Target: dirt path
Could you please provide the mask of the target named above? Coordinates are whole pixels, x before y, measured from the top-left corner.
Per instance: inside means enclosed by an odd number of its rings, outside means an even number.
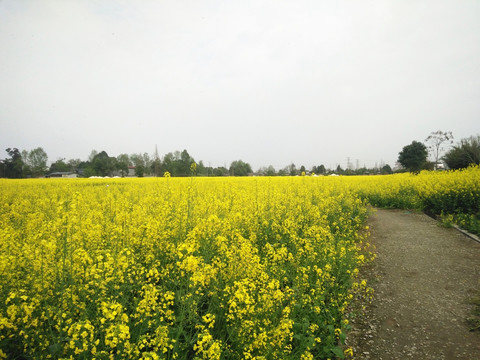
[[[367,269],[371,276],[370,283],[375,290],[375,297],[372,305],[368,307],[365,318],[353,322],[352,338],[350,340],[355,352],[354,359],[473,359],[480,359],[480,332],[469,332],[466,320],[471,314],[473,306],[468,300],[477,295],[480,288],[480,243],[474,241],[461,234],[457,230],[440,227],[436,221],[423,214],[397,210],[377,210],[370,220],[371,241],[377,248],[377,259],[371,269]]]

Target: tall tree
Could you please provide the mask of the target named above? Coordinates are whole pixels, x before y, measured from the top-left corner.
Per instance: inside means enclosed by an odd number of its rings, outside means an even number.
[[[90,162],[92,162],[95,157],[98,153],[98,151],[94,149],[93,149],[90,154],[88,160]]]
[[[41,146],[32,150],[28,154],[27,159],[27,163],[29,166],[32,173],[32,176],[36,177],[43,176],[47,169],[47,164],[48,158],[47,154]]]
[[[274,176],[276,175],[276,171],[274,167],[271,165],[270,165],[266,168],[266,172],[265,175],[268,176]]]
[[[231,163],[229,170],[230,174],[234,176],[246,176],[250,173],[252,173],[252,170],[250,164],[246,163],[241,160],[236,160]]]
[[[387,164],[383,166],[380,171],[382,175],[389,174],[393,174],[393,171],[391,167],[389,167],[391,166]]]
[[[142,156],[143,159],[144,173],[148,176],[152,174],[152,161],[149,154],[145,152]]]
[[[112,157],[111,159],[105,151],[101,151],[100,153],[96,154],[91,162],[91,166],[93,169],[96,175],[101,176],[111,176],[116,167],[116,158]]]
[[[24,150],[21,151],[21,155],[23,163],[23,169],[22,171],[23,177],[30,177],[32,176],[32,172],[28,162],[29,151],[24,149]]]
[[[413,142],[409,145],[404,146],[402,150],[399,154],[398,162],[409,171],[414,173],[418,173],[423,169],[425,165],[427,160],[428,152],[426,147],[423,143],[416,141],[411,141]]]
[[[190,167],[193,162],[195,162],[193,158],[191,157],[186,149],[185,149],[181,152],[179,162],[179,174],[183,176],[188,176],[190,173]]]
[[[445,150],[444,145],[453,143],[453,136],[451,131],[444,132],[440,130],[431,133],[425,140],[428,145],[428,150],[432,153],[434,161],[434,169],[437,170],[438,164],[439,159],[441,159],[441,154]]]
[[[116,167],[117,169],[120,173],[122,177],[127,176],[128,174],[128,167],[129,167],[131,163],[128,154],[121,154],[117,156],[117,165]]]
[[[9,178],[22,178],[23,176],[24,162],[21,155],[20,151],[16,148],[7,148],[6,151],[10,158],[2,160],[0,164],[2,176]]]
[[[130,155],[130,160],[133,164],[135,167],[135,175],[139,177],[143,177],[145,173],[145,160],[143,154],[139,153],[141,154],[134,154]]]
[[[316,174],[325,174],[326,172],[325,166],[323,164],[319,166],[313,166],[312,168],[312,172]]]
[[[197,174],[201,176],[208,176],[208,173],[207,168],[204,164],[202,160],[200,160],[197,165]]]
[[[170,153],[165,154],[162,164],[162,173],[168,171],[171,175],[172,176],[177,176],[177,162],[175,158],[175,156],[172,152],[168,152]]]
[[[287,166],[287,172],[290,176],[294,176],[298,174],[298,172],[294,163],[291,163],[291,164]]]

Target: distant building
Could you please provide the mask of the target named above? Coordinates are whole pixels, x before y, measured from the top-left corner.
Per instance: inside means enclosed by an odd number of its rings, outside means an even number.
[[[79,176],[74,172],[54,172],[49,174],[48,174],[44,177],[49,178],[76,178]]]
[[[136,168],[135,166],[128,166],[128,175],[126,176],[130,177],[134,177],[136,176],[135,172]]]

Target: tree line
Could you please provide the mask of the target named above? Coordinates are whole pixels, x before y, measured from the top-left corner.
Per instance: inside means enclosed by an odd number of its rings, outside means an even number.
[[[0,177],[13,178],[40,177],[44,175],[47,169],[47,164],[48,156],[41,146],[30,151],[23,150],[21,153],[17,148],[7,148],[6,151],[10,157],[0,161]]]
[[[206,176],[245,176],[253,174],[251,165],[241,160],[232,161],[229,168],[206,166],[201,160],[197,163],[187,150],[170,152],[160,158],[157,153],[152,158],[148,153],[126,154],[121,154],[115,157],[109,155],[104,151],[92,151],[88,160],[84,161],[77,159],[58,159],[47,167],[48,157],[44,149],[40,147],[29,151],[20,151],[16,148],[10,148],[6,149],[8,157],[0,161],[0,177],[13,178],[22,178],[47,176],[57,173],[74,173],[82,177],[101,176],[126,176],[133,175],[138,177],[149,176],[162,176],[167,173],[171,176],[189,176],[193,175]]]
[[[152,157],[148,153],[126,154],[121,154],[115,157],[109,155],[104,151],[98,152],[94,149],[86,162],[79,159],[58,159],[47,167],[48,157],[42,147],[29,151],[20,151],[16,148],[5,149],[10,157],[0,161],[0,177],[19,178],[48,176],[57,173],[75,173],[82,177],[101,176],[128,176],[133,175],[138,177],[149,176],[163,176],[166,172],[171,176],[178,177],[195,175],[200,176],[246,176],[250,175],[267,176],[293,176],[307,174],[329,175],[333,173],[343,175],[389,173],[393,172],[388,164],[379,169],[375,168],[371,169],[363,168],[354,170],[350,169],[342,169],[339,164],[335,170],[327,169],[324,165],[314,166],[309,170],[302,166],[298,167],[292,163],[277,171],[273,166],[263,167],[254,172],[250,164],[241,160],[232,161],[228,168],[224,166],[216,167],[206,166],[202,160],[197,162],[186,150],[166,153],[161,159],[156,152]]]
[[[422,170],[437,170],[445,165],[449,169],[459,169],[466,168],[471,165],[480,165],[480,135],[472,136],[462,139],[455,145],[453,145],[453,137],[452,132],[444,132],[439,130],[433,132],[426,138],[424,142],[414,141],[410,144],[403,147],[399,154],[398,162],[405,170],[416,173]],[[432,153],[433,161],[427,161],[428,153]],[[445,146],[451,146],[447,152]]]
[[[317,174],[318,175],[328,175],[332,174],[345,175],[386,174],[394,173],[389,165],[367,169],[366,167],[355,169],[344,169],[339,165],[334,169],[328,169],[323,164],[307,169],[303,165],[299,167],[292,163],[278,170],[271,165],[267,167],[262,167],[254,172],[250,164],[241,160],[232,161],[228,168],[224,166],[216,167],[206,166],[202,160],[197,162],[186,150],[166,153],[161,159],[156,152],[152,157],[148,153],[122,154],[115,157],[109,155],[104,151],[98,152],[94,149],[86,162],[79,159],[58,159],[47,167],[48,157],[42,147],[29,151],[8,148],[7,152],[10,158],[0,161],[0,177],[21,178],[48,176],[57,173],[74,173],[81,177],[102,176],[135,176],[139,177],[148,176],[162,176],[167,173],[172,177],[197,176],[246,176],[250,175],[265,176],[292,176]]]
[[[93,150],[86,162],[79,159],[58,159],[47,167],[48,157],[43,148],[38,147],[29,151],[25,150],[20,151],[16,148],[10,148],[6,149],[8,157],[0,161],[0,177],[15,178],[42,177],[57,173],[74,173],[81,177],[102,176],[162,176],[167,173],[171,176],[246,176],[250,175],[267,176],[326,175],[336,174],[344,175],[393,174],[393,170],[388,164],[372,168],[363,167],[354,169],[348,168],[344,169],[339,165],[334,169],[327,169],[323,164],[307,169],[303,165],[299,167],[292,163],[277,171],[273,166],[262,167],[253,173],[250,164],[240,160],[233,161],[228,168],[224,166],[216,167],[206,166],[203,161],[196,161],[186,150],[166,153],[161,159],[157,152],[151,157],[148,153],[126,154],[121,154],[115,157],[109,155],[104,151],[97,152]],[[467,167],[472,164],[480,164],[480,136],[473,136],[463,139],[454,146],[452,132],[444,132],[439,130],[431,133],[424,142],[414,141],[410,144],[405,146],[399,154],[398,164],[402,166],[395,171],[405,171],[418,172],[424,169],[437,170],[442,161],[449,169],[458,169]],[[427,161],[429,152],[432,156],[433,161]],[[447,145],[452,147],[445,153]]]

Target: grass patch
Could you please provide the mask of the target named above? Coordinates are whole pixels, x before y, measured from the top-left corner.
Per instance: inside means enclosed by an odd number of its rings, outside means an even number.
[[[467,319],[468,326],[470,331],[480,331],[480,293],[479,291],[479,295],[471,298],[469,301],[470,304],[474,305],[474,307],[471,314]]]

